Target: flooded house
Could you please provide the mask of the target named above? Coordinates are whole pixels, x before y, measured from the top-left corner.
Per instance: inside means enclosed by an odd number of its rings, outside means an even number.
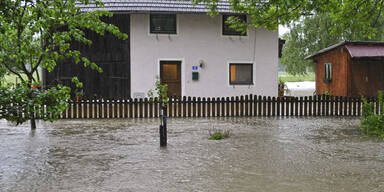
[[[313,60],[315,64],[316,80],[316,93],[321,94],[328,93],[337,96],[349,96],[353,97],[366,96],[377,96],[378,90],[384,90],[384,42],[362,41],[344,41],[326,48],[319,51],[305,58]]]
[[[167,0],[133,0],[129,1],[113,0],[103,0],[104,8],[99,8],[93,5],[79,5],[83,11],[107,10],[114,13],[113,17],[105,18],[104,21],[118,26],[120,30],[129,36],[127,40],[120,40],[109,34],[102,36],[87,31],[87,37],[94,42],[91,47],[75,43],[73,47],[79,50],[92,61],[96,62],[103,70],[101,74],[88,68],[84,68],[69,61],[59,63],[53,72],[44,72],[44,85],[59,83],[71,86],[71,76],[77,76],[84,85],[83,89],[86,96],[125,98],[130,97],[139,98],[147,96],[148,90],[153,89],[157,77],[169,86],[168,95],[177,96],[219,97],[252,94],[271,96],[277,96],[278,82],[278,32],[260,28],[250,28],[244,33],[237,31],[229,26],[225,21],[231,16],[235,16],[244,21],[249,21],[249,16],[231,12],[229,1],[219,1],[218,6],[219,15],[212,17],[207,14],[209,11],[203,3],[195,6],[189,1]]]

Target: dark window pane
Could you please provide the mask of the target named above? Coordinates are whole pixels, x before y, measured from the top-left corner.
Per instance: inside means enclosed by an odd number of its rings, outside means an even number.
[[[223,15],[223,35],[231,35],[242,36],[246,36],[247,34],[240,31],[236,31],[236,29],[229,27],[232,26],[225,21],[229,20],[227,19],[232,16],[237,17],[241,20],[240,21],[244,22],[248,21],[246,19],[246,15]]]
[[[253,75],[252,64],[230,64],[230,84],[243,84],[248,85],[253,84]]]
[[[150,17],[150,33],[167,34],[176,34],[176,15],[174,14],[151,14]]]

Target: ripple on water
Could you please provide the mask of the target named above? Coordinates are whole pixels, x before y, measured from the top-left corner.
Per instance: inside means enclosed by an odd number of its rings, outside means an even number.
[[[384,159],[383,142],[362,136],[358,129],[359,119],[349,118],[245,118],[202,118],[168,119],[168,148],[159,148],[158,129],[159,119],[62,120],[53,123],[39,122],[37,131],[31,134],[27,124],[16,128],[4,121],[0,121],[0,185],[0,191],[211,191],[347,191],[382,191],[384,180]],[[221,129],[229,129],[232,133],[230,138],[219,141],[209,141],[208,130],[214,128]]]

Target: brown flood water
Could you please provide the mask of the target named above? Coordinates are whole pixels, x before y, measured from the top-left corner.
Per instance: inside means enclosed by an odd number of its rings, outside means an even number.
[[[80,191],[163,192],[203,191],[210,192],[252,192],[256,191],[275,192],[326,192],[333,191],[360,192],[364,191],[379,192],[384,191],[384,142],[376,139],[362,136],[358,128],[359,120],[355,118],[203,118],[199,119],[168,119],[168,148],[159,148],[158,119],[118,120],[61,120],[54,123],[39,122],[37,131],[33,133],[29,130],[28,124],[16,127],[0,119],[0,191]],[[231,129],[232,133],[230,138],[218,141],[208,140],[208,128]]]

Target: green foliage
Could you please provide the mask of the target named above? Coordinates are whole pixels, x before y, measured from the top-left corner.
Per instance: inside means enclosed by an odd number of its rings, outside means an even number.
[[[168,94],[168,85],[166,84],[161,83],[160,79],[157,75],[155,83],[155,89],[153,90],[149,90],[147,94],[151,101],[153,101],[154,97],[157,96],[159,97],[160,102],[162,102],[164,104],[168,103],[169,98],[168,97],[167,92]]]
[[[15,88],[3,87],[3,85],[0,89],[0,119],[6,119],[6,120],[20,124],[32,118],[34,118],[34,114],[38,114],[42,119],[48,121],[52,121],[58,119],[60,113],[66,109],[68,105],[67,101],[70,99],[70,88],[61,86],[51,88],[46,90],[36,89],[32,89],[26,86],[19,86]],[[38,106],[42,106],[46,104],[46,108],[40,107]]]
[[[374,109],[374,103],[372,102],[368,102],[367,99],[363,98],[363,109],[362,107],[363,112],[363,116],[361,120],[360,127],[362,132],[367,135],[373,136],[377,136],[381,138],[384,138],[384,113],[383,109],[380,114],[375,114]],[[378,97],[378,102],[382,109],[383,105],[383,92],[379,90]]]
[[[314,66],[313,62],[303,59],[306,57],[322,49],[337,43],[343,40],[383,40],[382,29],[384,28],[383,19],[378,22],[373,29],[381,33],[373,37],[368,38],[365,33],[360,31],[360,29],[350,29],[331,31],[330,28],[337,27],[339,25],[334,24],[331,17],[331,14],[325,13],[318,13],[304,18],[297,22],[292,22],[290,25],[290,32],[282,36],[286,41],[286,42],[283,48],[282,58],[280,59],[281,64],[287,66],[287,72],[294,75],[299,75],[306,74],[306,68],[313,68]]]
[[[210,136],[209,140],[219,140],[227,138],[230,136],[231,132],[230,130],[221,130],[213,128],[209,130],[209,134]]]
[[[10,100],[20,104],[29,109],[20,109],[18,113],[27,112],[32,115],[26,115],[26,118],[34,118],[32,111],[36,108],[30,106],[39,102],[43,98],[52,98],[56,97],[57,102],[47,102],[47,107],[53,116],[62,110],[65,106],[60,99],[66,99],[66,94],[69,89],[61,86],[44,91],[30,90],[31,85],[40,83],[38,72],[39,68],[45,69],[51,72],[55,67],[57,62],[66,59],[72,59],[77,63],[81,63],[84,67],[88,67],[102,73],[102,69],[97,64],[82,56],[78,50],[71,49],[71,43],[76,42],[82,43],[88,45],[92,43],[85,35],[85,30],[93,31],[100,35],[108,32],[121,39],[126,39],[127,35],[120,32],[116,26],[102,22],[99,18],[112,16],[112,14],[106,11],[80,12],[80,8],[76,6],[77,3],[88,4],[91,2],[99,7],[103,5],[100,0],[48,0],[2,0],[0,4],[0,74],[2,70],[7,74],[12,74],[17,76],[21,82],[17,85],[15,89],[9,91],[1,90]],[[18,120],[19,116],[15,115],[5,115],[5,118],[18,122],[24,122],[25,118]],[[77,87],[83,86],[76,77],[73,80]],[[8,94],[21,94],[23,95],[13,96]],[[33,124],[31,120],[31,126],[33,129]]]
[[[377,25],[381,20],[384,8],[384,4],[382,0],[345,0],[341,1],[337,0],[303,0],[299,1],[295,0],[275,0],[271,1],[259,0],[229,0],[229,2],[233,11],[239,13],[248,14],[250,18],[247,24],[252,27],[261,28],[265,28],[271,30],[276,30],[279,24],[283,25],[287,25],[294,21],[299,21],[302,17],[311,16],[317,14],[329,14],[330,22],[329,31],[335,34],[339,34],[344,32],[348,32],[352,35],[356,32],[358,36],[362,35],[370,39],[374,38],[379,31]],[[219,0],[192,0],[193,4],[202,3],[206,3],[206,6],[211,10],[210,15],[217,15],[218,5]]]

